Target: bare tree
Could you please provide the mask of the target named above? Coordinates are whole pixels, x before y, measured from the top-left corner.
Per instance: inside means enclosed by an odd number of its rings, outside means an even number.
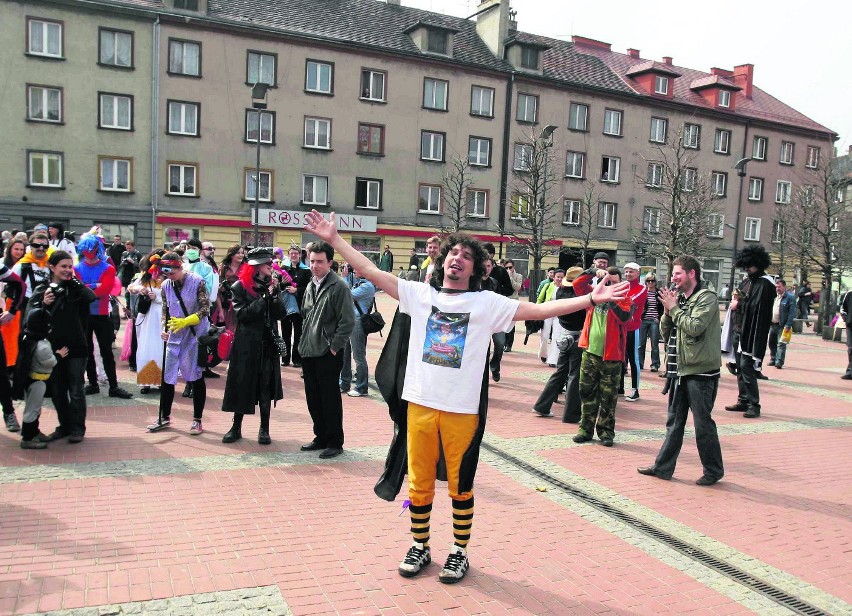
[[[444,192],[444,215],[448,221],[440,229],[442,235],[456,232],[464,228],[468,215],[468,189],[473,183],[469,159],[459,154],[455,154],[453,158],[449,163],[447,170],[442,179],[442,184]]]
[[[633,243],[643,245],[649,254],[665,260],[670,273],[675,257],[685,253],[700,257],[707,254],[709,248],[718,246],[718,239],[722,234],[722,218],[720,212],[720,199],[726,192],[727,175],[716,177],[708,173],[699,173],[696,162],[696,149],[685,146],[685,136],[690,139],[693,135],[686,135],[683,128],[674,131],[666,143],[655,146],[652,156],[644,158],[648,165],[645,177],[637,177],[637,181],[644,183],[650,190],[652,205],[646,207],[643,213],[642,231],[634,236]]]
[[[800,177],[801,183],[790,203],[782,206],[788,208],[787,240],[799,254],[803,262],[803,272],[809,269],[818,270],[822,275],[824,287],[821,291],[820,306],[820,317],[817,327],[818,332],[828,323],[834,311],[834,302],[832,297],[834,281],[839,279],[840,272],[849,266],[851,255],[848,236],[844,236],[843,229],[852,230],[852,215],[843,202],[842,192],[852,181],[848,175],[834,172],[830,163],[818,161],[815,167],[809,169]]]
[[[531,289],[535,289],[542,276],[541,263],[544,257],[558,253],[561,248],[561,227],[562,195],[555,190],[558,168],[552,148],[552,134],[554,127],[546,127],[539,131],[532,127],[526,135],[527,144],[517,144],[515,154],[515,173],[509,184],[510,204],[510,215],[507,223],[497,231],[510,239],[510,244],[522,248],[532,260],[533,266],[530,273]]]
[[[576,239],[579,244],[580,263],[584,268],[587,264],[591,245],[598,235],[601,202],[606,200],[607,192],[591,179],[586,179],[583,184],[583,193],[579,200],[567,200],[563,213],[564,235]],[[569,201],[575,202],[569,205]]]

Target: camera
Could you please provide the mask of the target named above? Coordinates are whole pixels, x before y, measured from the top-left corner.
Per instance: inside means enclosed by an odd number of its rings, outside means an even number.
[[[59,298],[63,296],[67,293],[67,289],[63,286],[57,283],[50,283],[49,288],[55,297]]]

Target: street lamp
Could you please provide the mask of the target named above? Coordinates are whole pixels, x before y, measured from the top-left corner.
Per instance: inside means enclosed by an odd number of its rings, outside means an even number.
[[[255,188],[254,204],[253,239],[254,248],[259,245],[259,195],[261,187],[260,172],[261,137],[262,131],[262,110],[267,108],[266,98],[269,85],[261,82],[256,82],[252,87],[251,93],[252,103],[252,108],[256,110],[258,127],[257,128],[256,151]]]
[[[738,244],[741,214],[744,180],[746,176],[746,166],[753,158],[747,157],[737,161],[734,167],[740,179],[739,184],[737,207],[734,230],[734,240],[733,244],[729,286],[729,294],[731,297],[735,288],[735,266]]]

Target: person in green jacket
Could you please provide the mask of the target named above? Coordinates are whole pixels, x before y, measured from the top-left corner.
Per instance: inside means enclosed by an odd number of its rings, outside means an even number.
[[[666,311],[661,320],[662,339],[668,340],[672,328],[676,328],[677,374],[670,388],[666,437],[653,466],[637,468],[639,473],[668,480],[672,477],[682,445],[688,410],[692,409],[696,442],[704,473],[695,483],[704,486],[713,485],[723,477],[724,472],[721,449],[716,426],[711,414],[717,394],[721,361],[721,343],[718,298],[711,290],[701,288],[701,266],[693,256],[684,255],[674,260],[671,279],[677,290],[660,289],[660,301]]]

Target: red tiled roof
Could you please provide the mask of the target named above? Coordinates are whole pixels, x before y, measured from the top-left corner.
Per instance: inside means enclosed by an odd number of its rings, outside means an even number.
[[[654,61],[645,61],[631,67],[625,74],[629,76],[634,76],[650,72],[658,73],[668,75],[676,78],[681,76],[681,74],[674,71],[670,65],[665,64]]]
[[[725,89],[738,91],[743,89],[732,82],[717,75],[708,76],[693,80],[689,86],[691,90],[698,90],[709,87],[716,86]]]

